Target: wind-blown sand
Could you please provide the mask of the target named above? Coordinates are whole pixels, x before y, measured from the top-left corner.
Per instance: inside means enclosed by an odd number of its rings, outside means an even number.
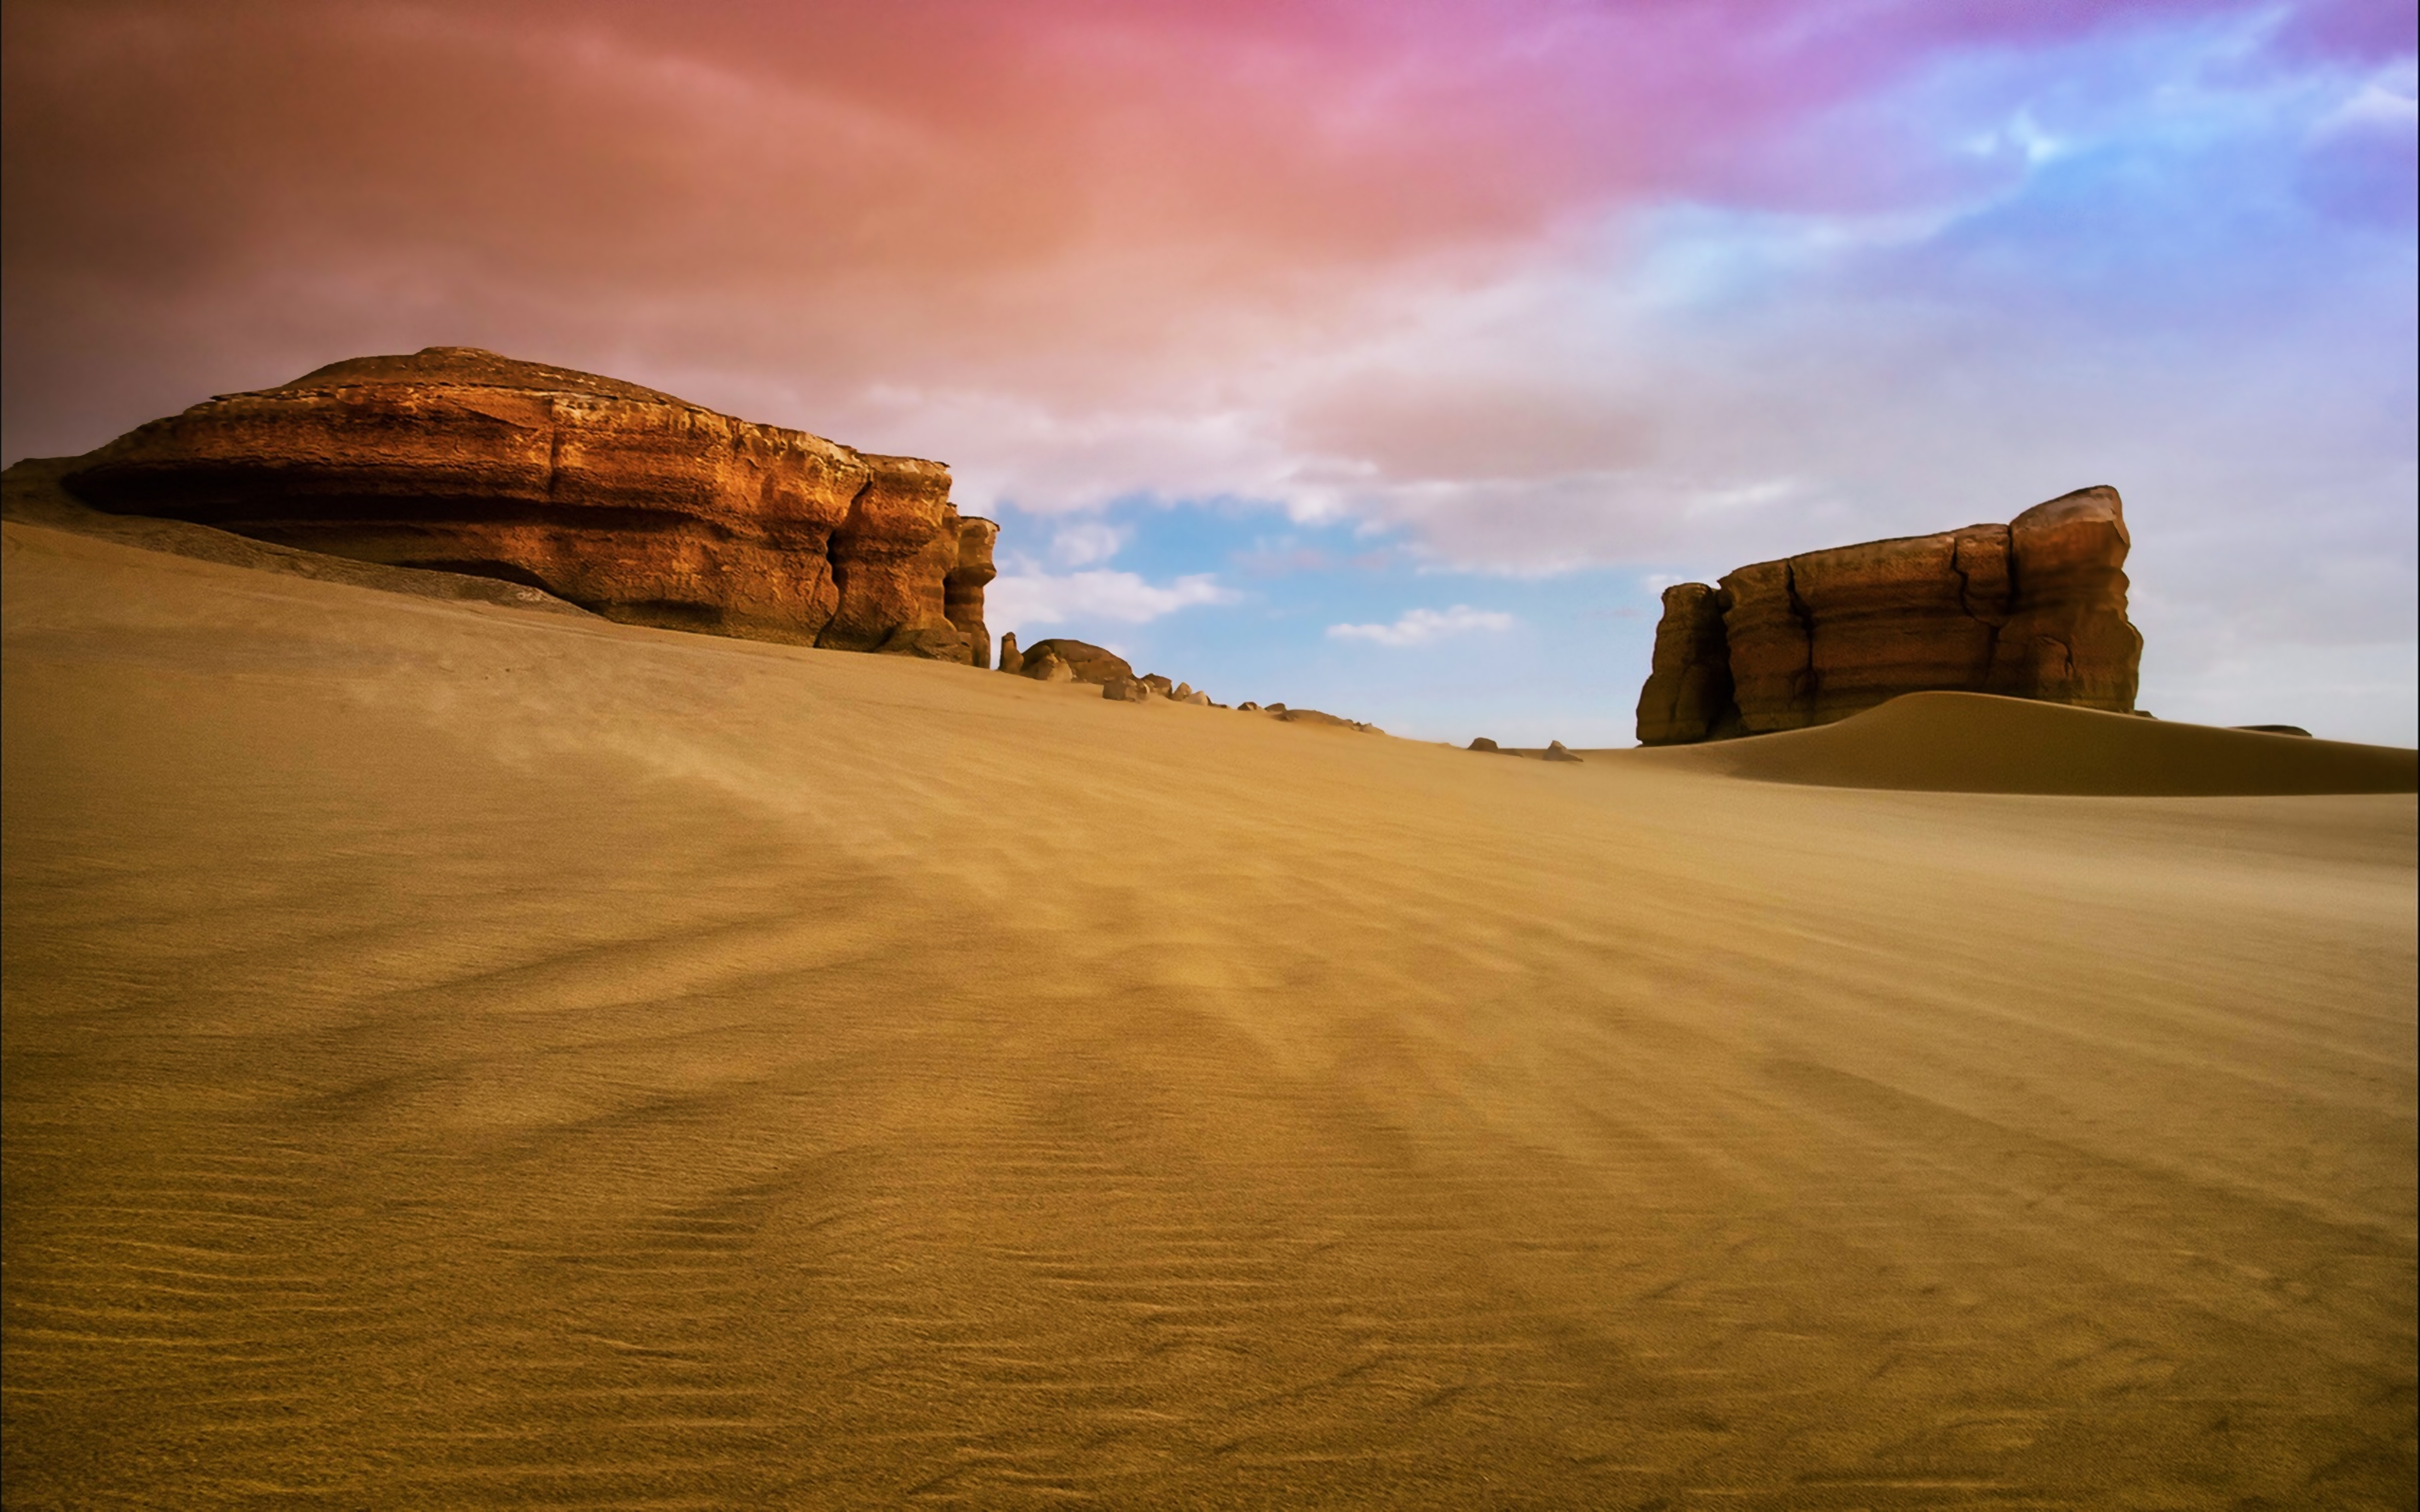
[[[2409,1505],[2415,1490],[2415,809],[2411,795],[2083,797],[1823,788],[1899,736],[1965,727],[1924,705],[1789,744],[1542,764],[897,660],[718,640],[212,564],[10,522],[5,580],[5,1470],[9,1507],[1037,1504],[1735,1507]]]

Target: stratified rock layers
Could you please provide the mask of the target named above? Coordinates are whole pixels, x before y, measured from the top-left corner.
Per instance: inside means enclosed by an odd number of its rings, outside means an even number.
[[[942,464],[861,453],[806,433],[738,420],[633,384],[459,347],[435,347],[409,356],[364,358],[334,364],[273,390],[221,396],[136,430],[81,459],[64,481],[101,510],[193,520],[267,541],[358,560],[525,581],[614,620],[776,641],[987,663],[982,600],[996,526],[956,514]]]
[[[2029,509],[2008,525],[1982,524],[1935,535],[1866,543],[1745,566],[1723,577],[1718,587],[1683,583],[1666,591],[1652,669],[1638,705],[1638,738],[1643,745],[1665,745],[1826,724],[1908,692],[1940,689],[1989,692],[2121,712],[2133,709],[2142,640],[2127,618],[2124,562],[2131,544],[2117,490],[2094,486]]]

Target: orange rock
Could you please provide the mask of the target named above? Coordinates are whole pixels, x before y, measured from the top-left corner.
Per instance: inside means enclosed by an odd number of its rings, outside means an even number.
[[[1908,692],[1939,689],[1993,692],[2114,711],[2132,710],[2142,640],[2127,619],[2124,561],[2130,545],[2117,491],[2097,486],[2029,509],[2007,526],[1984,524],[1935,535],[1867,543],[1745,566],[1723,577],[1719,589],[1686,583],[1666,591],[1652,669],[1637,707],[1640,743],[1662,745],[1825,724]]]
[[[973,660],[981,619],[982,582],[988,581],[989,522],[963,520],[948,501],[949,473],[939,463],[865,455],[804,432],[741,421],[637,385],[458,347],[338,363],[272,390],[218,397],[134,431],[83,458],[65,477],[70,489],[101,510],[194,520],[264,540],[363,561],[467,573],[532,584],[612,619],[768,640]]]

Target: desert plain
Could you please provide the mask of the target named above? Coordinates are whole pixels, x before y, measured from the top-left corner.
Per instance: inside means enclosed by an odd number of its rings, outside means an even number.
[[[1804,734],[1547,764],[920,662],[731,640],[218,563],[11,520],[5,558],[5,1473],[8,1507],[954,1506],[1817,1507],[2408,1507],[2415,1484],[2415,815],[2409,754],[1940,694]]]

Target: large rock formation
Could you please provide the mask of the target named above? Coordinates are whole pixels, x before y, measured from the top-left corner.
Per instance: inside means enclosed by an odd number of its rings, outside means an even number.
[[[1643,745],[1667,745],[1825,724],[1908,692],[1939,689],[1990,692],[2121,712],[2133,709],[2142,640],[2127,618],[2124,562],[2131,543],[2115,489],[2095,486],[2029,509],[2007,526],[1983,524],[1936,535],[1872,542],[1745,566],[1723,577],[1718,588],[1691,582],[1666,590],[1651,673],[1638,703],[1638,738]]]
[[[195,521],[271,542],[367,562],[472,574],[526,583],[615,620],[783,642],[987,663],[982,600],[996,526],[956,514],[942,464],[858,452],[803,432],[741,421],[637,385],[461,347],[432,347],[416,354],[340,362],[272,390],[221,396],[138,429],[77,461],[66,486],[101,510]]]

